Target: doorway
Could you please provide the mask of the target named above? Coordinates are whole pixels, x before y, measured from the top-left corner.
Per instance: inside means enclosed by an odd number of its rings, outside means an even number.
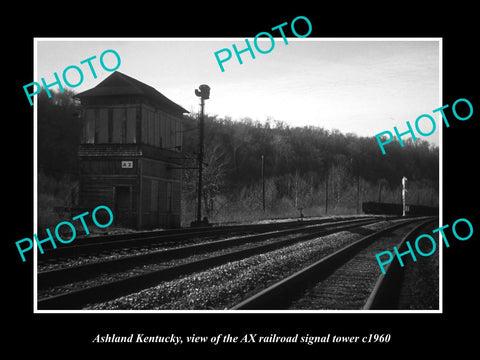
[[[114,204],[115,212],[114,217],[116,220],[116,226],[124,226],[126,227],[131,226],[132,221],[131,217],[132,203],[132,192],[131,186],[114,186]]]

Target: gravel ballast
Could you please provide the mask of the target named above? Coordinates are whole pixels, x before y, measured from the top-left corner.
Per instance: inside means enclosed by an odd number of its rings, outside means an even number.
[[[257,255],[173,280],[163,282],[158,285],[127,296],[103,303],[92,304],[84,309],[97,310],[176,310],[187,309],[191,310],[220,309],[229,308],[246,297],[289,275],[352,242],[364,236],[360,231],[344,231],[306,241],[280,249]],[[365,231],[379,230],[392,225],[396,221],[383,221],[381,222],[360,227],[359,229]]]

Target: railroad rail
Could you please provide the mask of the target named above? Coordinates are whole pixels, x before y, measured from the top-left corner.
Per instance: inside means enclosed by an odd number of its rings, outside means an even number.
[[[184,257],[189,254],[195,254],[228,248],[228,249],[244,244],[251,244],[245,248],[234,249],[225,253],[211,255],[207,253],[205,257],[171,266],[157,266],[157,270],[147,271],[138,275],[117,279],[99,284],[43,298],[38,301],[38,309],[78,309],[90,303],[102,302],[132,293],[182,275],[188,274],[261,253],[324,235],[357,227],[379,221],[379,217],[362,217],[349,220],[338,220],[300,227],[296,226],[292,229],[286,229],[254,235],[238,236],[233,238],[191,245],[118,259],[83,265],[76,267],[38,273],[38,288],[62,284],[67,281],[77,281],[88,278],[92,278],[101,273],[108,272],[123,271],[127,268],[147,263],[156,263],[163,260]],[[265,243],[258,243],[265,240]]]
[[[373,215],[369,216],[344,217],[340,216],[326,218],[308,219],[257,224],[250,224],[207,227],[175,229],[160,231],[142,232],[112,235],[80,237],[75,240],[77,244],[63,244],[59,243],[57,249],[45,249],[44,254],[38,256],[39,264],[51,259],[55,260],[60,258],[84,255],[128,247],[136,247],[157,245],[171,242],[180,241],[184,242],[188,240],[219,236],[223,237],[229,234],[242,233],[255,233],[301,227],[335,221],[341,221],[347,219],[380,219],[395,218],[391,216],[384,216]]]
[[[357,226],[373,222],[378,220],[368,218],[330,222],[318,225],[312,225],[290,229],[266,232],[253,235],[238,236],[221,240],[211,241],[195,244],[154,251],[127,256],[118,257],[110,260],[101,260],[70,267],[61,268],[54,270],[41,271],[37,273],[38,284],[40,288],[64,284],[73,281],[79,281],[87,279],[99,273],[111,273],[128,269],[136,266],[150,264],[186,256],[190,254],[196,254],[208,251],[213,251],[249,243],[258,242],[263,240],[283,237],[289,235],[301,233],[305,233],[307,236],[291,239],[287,239],[263,246],[257,250],[268,251],[280,246],[285,246],[297,241],[307,239],[312,236],[318,236],[319,231],[330,231],[336,229],[336,226]]]
[[[392,288],[392,284],[388,269],[385,277],[379,276],[380,272],[376,261],[372,260],[379,247],[383,249],[389,242],[401,247],[408,238],[418,233],[427,224],[431,222],[436,218],[420,218],[396,224],[364,237],[325,257],[303,269],[269,286],[263,290],[245,299],[231,308],[233,310],[274,309],[305,309],[316,310],[318,305],[334,308],[339,301],[339,294],[348,299],[356,299],[349,305],[354,309],[360,300],[361,306],[356,308],[367,309],[385,308],[385,297],[389,297],[387,289]],[[406,226],[410,226],[408,233],[402,237],[401,242],[396,239],[406,232],[399,229]],[[367,292],[367,297],[363,296],[358,292]],[[369,290],[369,286],[373,287],[373,291]],[[379,245],[380,238],[384,241]],[[338,278],[327,283],[331,279]],[[421,224],[416,224],[419,220]],[[374,271],[371,271],[373,265]]]

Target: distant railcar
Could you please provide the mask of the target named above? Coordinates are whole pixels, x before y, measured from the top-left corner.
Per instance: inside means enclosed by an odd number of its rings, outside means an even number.
[[[365,214],[374,214],[397,215],[402,215],[402,204],[389,203],[369,202],[363,202],[362,209]],[[439,214],[439,208],[419,205],[407,205],[407,215],[412,216],[434,216]]]

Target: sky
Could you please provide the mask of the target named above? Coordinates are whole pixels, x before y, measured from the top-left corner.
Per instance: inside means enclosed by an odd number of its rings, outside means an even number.
[[[210,85],[210,98],[205,105],[206,114],[235,119],[249,118],[263,122],[269,119],[282,121],[291,126],[317,126],[329,130],[337,129],[343,133],[354,133],[360,136],[373,136],[385,130],[393,131],[395,125],[401,132],[407,130],[406,120],[414,126],[416,118],[423,114],[431,114],[437,120],[437,129],[434,134],[423,139],[438,145],[441,126],[440,115],[431,111],[441,106],[441,57],[440,40],[435,38],[420,39],[416,38],[391,39],[387,38],[288,38],[288,44],[279,36],[271,52],[262,55],[254,48],[253,39],[249,39],[255,55],[255,59],[247,52],[241,54],[243,64],[238,63],[231,44],[241,50],[246,47],[245,38],[155,38],[98,39],[94,38],[36,38],[36,57],[35,82],[44,77],[47,84],[54,81],[54,71],[61,77],[66,66],[77,65],[84,71],[84,81],[73,91],[80,92],[94,87],[111,74],[100,66],[99,57],[105,50],[113,49],[120,55],[121,63],[117,70],[151,86],[192,113],[199,112],[199,99],[193,91],[202,84]],[[221,72],[214,53],[227,47],[232,53],[232,59],[223,63],[225,71]],[[95,80],[87,65],[79,62],[96,55],[92,63],[98,76]],[[271,47],[269,38],[261,37],[257,45],[264,50]],[[114,66],[116,62],[113,54],[107,53],[104,58],[107,66]],[[426,133],[432,128],[429,123],[420,123],[420,128]],[[76,83],[75,71],[69,71],[69,81]]]

